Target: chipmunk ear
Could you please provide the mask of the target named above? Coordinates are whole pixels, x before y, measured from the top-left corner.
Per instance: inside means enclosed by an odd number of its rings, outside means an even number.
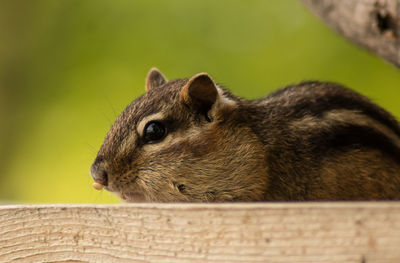
[[[160,86],[164,84],[168,81],[162,73],[156,68],[151,68],[147,75],[145,84],[146,90],[147,91],[151,90],[152,88]]]
[[[208,112],[216,101],[218,94],[217,88],[214,82],[211,78],[207,73],[200,73],[190,78],[185,86],[182,89],[180,93],[180,100],[194,110],[206,116]]]

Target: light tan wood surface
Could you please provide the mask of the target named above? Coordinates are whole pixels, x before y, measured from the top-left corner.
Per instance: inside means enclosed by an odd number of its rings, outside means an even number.
[[[386,202],[352,203],[288,203],[208,204],[143,204],[121,205],[22,205],[0,206],[0,262],[355,262],[359,263],[378,262],[400,262],[400,202]]]

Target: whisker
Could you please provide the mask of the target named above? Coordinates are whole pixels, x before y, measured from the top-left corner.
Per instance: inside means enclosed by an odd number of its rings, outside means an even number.
[[[95,147],[88,143],[86,143],[88,147],[93,153],[97,153],[97,149]]]
[[[118,115],[117,114],[115,108],[108,97],[105,97],[105,99],[110,107],[111,107],[112,110],[114,115],[114,118],[117,118]]]

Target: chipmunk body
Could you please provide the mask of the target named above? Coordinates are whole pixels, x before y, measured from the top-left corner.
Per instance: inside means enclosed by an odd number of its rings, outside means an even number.
[[[131,103],[118,118],[107,135],[91,168],[91,174],[97,184],[105,185],[105,189],[118,194],[125,201],[194,201],[198,202],[227,201],[308,200],[381,200],[400,199],[400,127],[395,118],[386,111],[355,92],[334,83],[307,82],[281,89],[262,99],[250,101],[235,96],[215,83],[207,74],[198,74],[189,79],[181,79],[168,82],[158,69],[151,69],[146,80],[146,93]]]

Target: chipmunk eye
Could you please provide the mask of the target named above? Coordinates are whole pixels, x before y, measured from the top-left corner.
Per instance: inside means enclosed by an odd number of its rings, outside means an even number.
[[[165,137],[166,133],[166,129],[164,125],[160,122],[156,121],[151,121],[147,123],[144,129],[143,136],[144,141],[147,143],[155,143],[161,140]]]

